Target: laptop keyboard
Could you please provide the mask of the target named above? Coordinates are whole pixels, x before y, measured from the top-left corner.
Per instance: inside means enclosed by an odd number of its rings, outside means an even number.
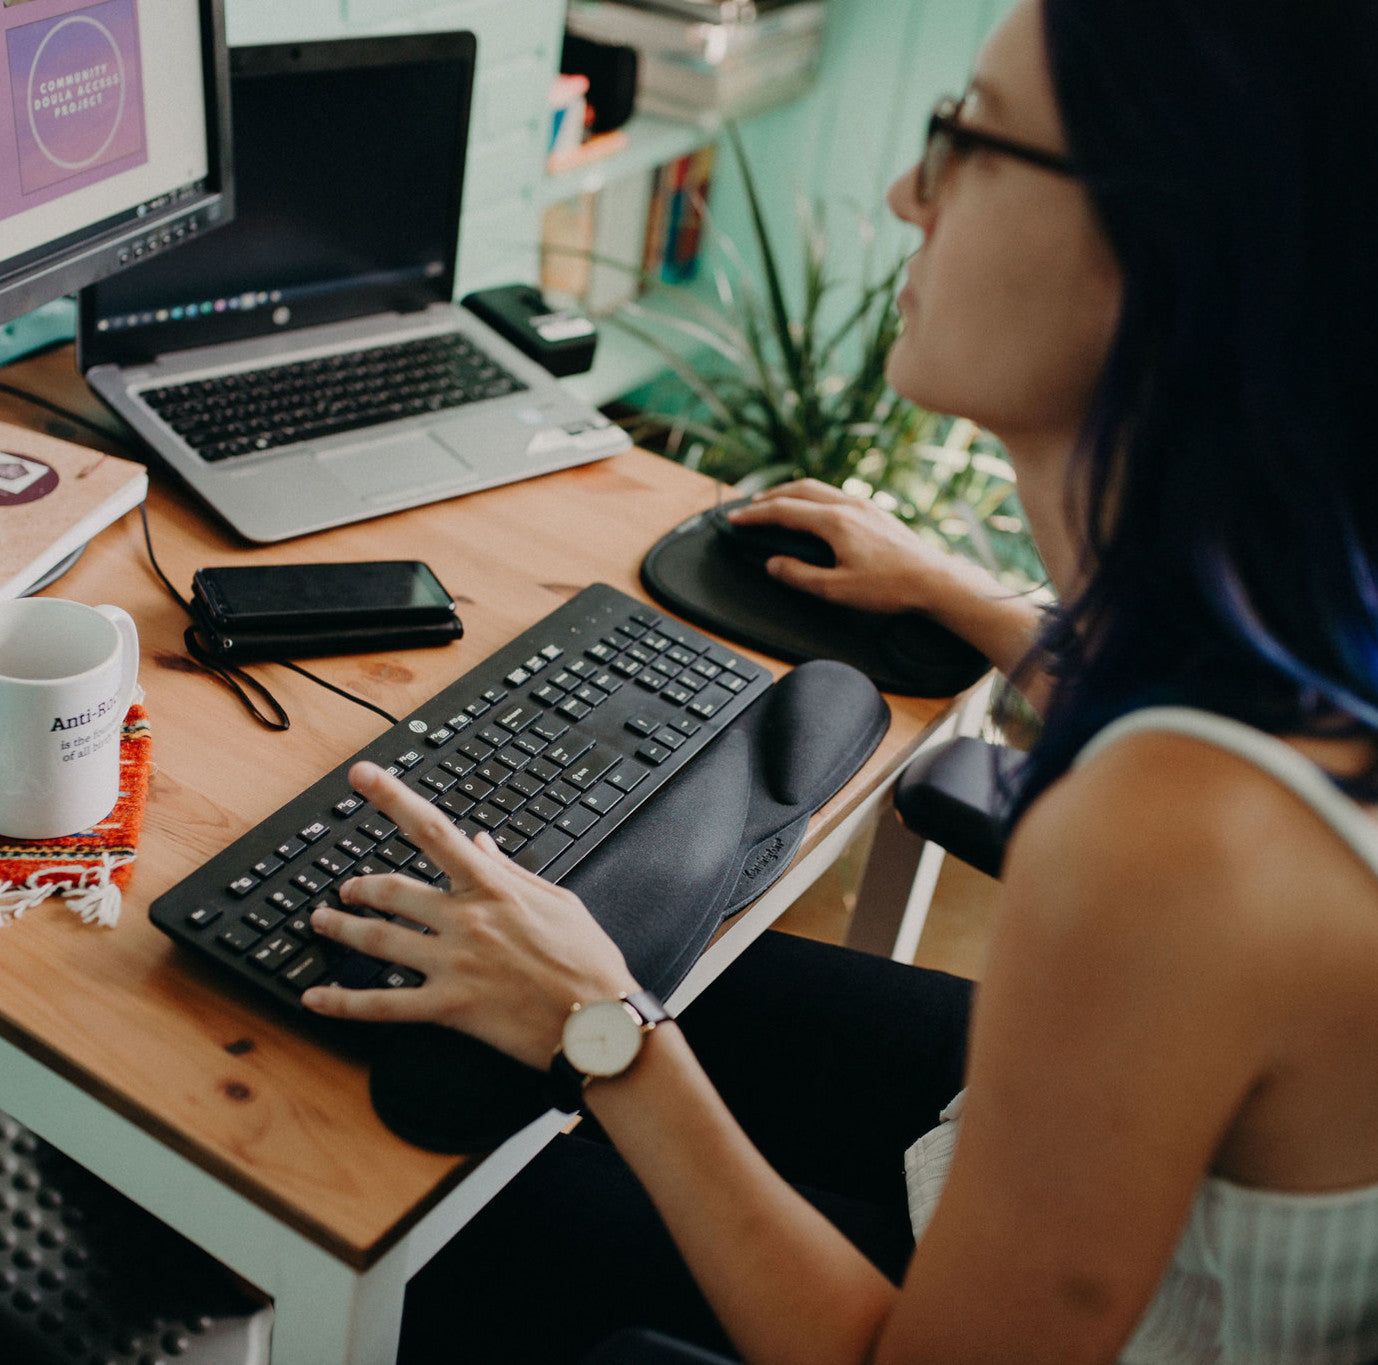
[[[459,333],[446,334],[141,391],[138,396],[203,459],[212,462],[506,395],[528,387]]]
[[[321,903],[342,909],[334,889],[349,876],[396,871],[443,887],[445,877],[392,823],[349,788],[347,769],[360,758],[374,760],[433,803],[470,837],[485,828],[518,865],[558,882],[768,688],[770,673],[605,584],[591,585],[430,699],[151,904],[150,917],[157,928],[230,973],[292,1006],[311,985],[336,982],[355,987],[403,987],[420,982],[415,971],[352,952],[312,934],[309,913]],[[378,916],[378,911],[343,906],[356,914]]]

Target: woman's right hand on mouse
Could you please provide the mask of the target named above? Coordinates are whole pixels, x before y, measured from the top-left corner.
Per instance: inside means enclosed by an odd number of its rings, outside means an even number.
[[[944,619],[962,615],[962,603],[1000,591],[997,581],[978,566],[929,545],[890,512],[819,481],[810,478],[776,487],[756,495],[749,504],[726,514],[735,525],[774,524],[815,534],[828,541],[837,559],[834,568],[817,567],[786,555],[768,559],[765,570],[780,582],[838,604],[876,612],[923,611]]]

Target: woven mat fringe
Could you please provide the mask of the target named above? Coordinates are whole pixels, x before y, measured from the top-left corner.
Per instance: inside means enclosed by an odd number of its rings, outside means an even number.
[[[93,866],[76,863],[52,865],[36,870],[22,883],[0,882],[0,928],[21,917],[25,912],[55,895],[60,896],[67,907],[85,923],[113,927],[119,922],[122,905],[121,888],[110,879],[116,870],[134,861],[134,854],[118,856],[102,852],[100,864]]]

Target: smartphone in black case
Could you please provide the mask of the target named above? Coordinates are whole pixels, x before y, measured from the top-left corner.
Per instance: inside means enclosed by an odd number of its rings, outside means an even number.
[[[419,561],[371,561],[361,562],[227,566],[202,569],[194,573],[191,603],[198,631],[209,655],[227,662],[304,657],[447,644],[464,632],[452,597],[428,566]]]

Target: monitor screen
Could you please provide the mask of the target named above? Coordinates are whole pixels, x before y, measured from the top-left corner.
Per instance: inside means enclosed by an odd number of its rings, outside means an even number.
[[[221,0],[0,0],[0,323],[224,222],[231,212],[228,75]]]

